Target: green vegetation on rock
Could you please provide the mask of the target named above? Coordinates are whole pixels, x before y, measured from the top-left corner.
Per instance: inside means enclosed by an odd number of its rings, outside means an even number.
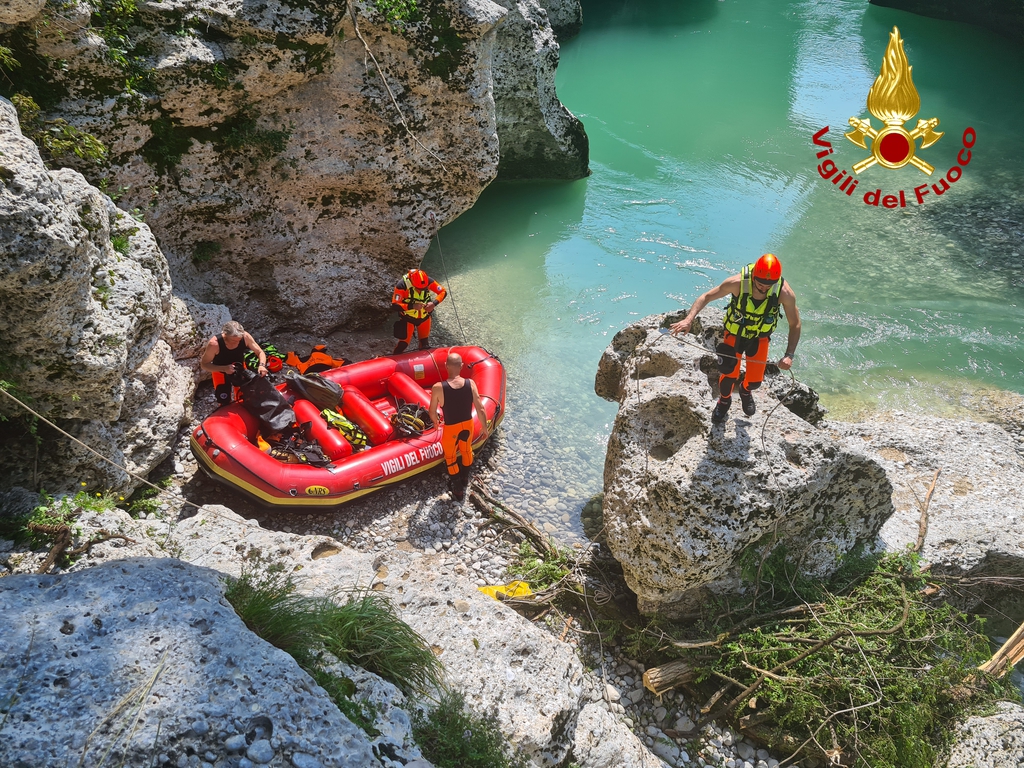
[[[279,564],[270,564],[257,555],[245,565],[239,578],[229,580],[225,595],[248,628],[268,642],[290,654],[328,693],[344,713],[370,733],[373,713],[353,698],[355,688],[351,680],[330,671],[334,659],[367,669],[390,682],[406,693],[428,694],[442,686],[443,670],[440,663],[420,636],[399,618],[391,601],[384,594],[368,591],[347,592],[345,603],[330,597],[315,597],[298,594],[296,579]]]
[[[40,106],[29,96],[21,94],[14,94],[11,100],[17,110],[20,124],[24,135],[36,143],[43,159],[49,167],[61,166],[72,156],[91,164],[99,164],[107,158],[106,148],[95,136],[72,125],[62,118],[46,119],[42,118]]]
[[[435,708],[425,715],[418,711],[414,713],[413,726],[414,737],[426,758],[438,768],[524,768],[528,764],[522,755],[513,753],[502,736],[495,718],[476,715],[466,708],[464,697],[460,693],[450,692],[443,695]]]
[[[1002,699],[1020,699],[1013,686],[980,673],[976,667],[992,655],[981,621],[928,598],[938,591],[921,571],[916,556],[909,554],[853,558],[827,583],[798,580],[784,555],[773,554],[748,563],[755,580],[744,600],[709,606],[704,621],[684,629],[662,622],[637,632],[656,639],[657,647],[687,661],[696,672],[696,685],[707,696],[718,692],[707,718],[729,718],[780,754],[841,759],[843,765],[877,768],[930,768],[949,740],[953,723]],[[704,636],[693,636],[693,626],[701,627]]]

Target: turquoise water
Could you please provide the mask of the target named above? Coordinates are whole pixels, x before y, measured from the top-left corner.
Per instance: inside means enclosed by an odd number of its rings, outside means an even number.
[[[443,229],[424,262],[428,272],[449,280],[465,334],[500,355],[510,376],[509,407],[499,451],[509,470],[502,492],[560,531],[576,532],[582,503],[601,489],[604,448],[616,408],[592,394],[599,355],[617,330],[637,317],[682,307],[766,250],[778,253],[798,298],[804,327],[795,374],[820,392],[839,417],[878,407],[956,412],[980,389],[994,387],[1024,392],[1021,328],[1024,317],[1024,137],[1024,54],[990,32],[854,2],[703,1],[584,2],[584,32],[563,46],[557,86],[562,101],[584,121],[591,141],[591,177],[576,182],[493,184],[474,208]],[[944,138],[918,155],[937,167],[931,180],[914,168],[865,170],[852,198],[818,176],[811,135],[828,124],[836,164],[845,169],[869,154],[841,137],[850,116],[870,118],[864,105],[894,24],[901,29],[922,107],[916,118],[938,117]],[[967,125],[978,133],[970,163],[945,195],[914,205],[912,188],[934,181],[954,164]],[[861,193],[876,188],[910,193],[909,207],[890,210],[864,205]],[[446,301],[436,316],[444,332],[460,336],[452,305]],[[772,350],[782,350],[781,331]]]

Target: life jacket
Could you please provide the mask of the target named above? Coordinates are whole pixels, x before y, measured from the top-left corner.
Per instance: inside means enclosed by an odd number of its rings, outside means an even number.
[[[412,309],[411,305],[416,302],[425,303],[434,299],[438,304],[446,297],[446,289],[441,286],[433,280],[423,289],[418,289],[414,287],[407,273],[401,282],[395,286],[392,302],[404,315],[417,320],[426,317],[429,313],[424,309]]]
[[[340,367],[348,363],[348,359],[340,358],[334,358],[327,354],[325,345],[316,345],[305,359],[301,358],[293,351],[289,351],[284,360],[286,364],[295,368],[302,374],[318,372]]]
[[[765,298],[758,304],[752,297],[752,275],[754,264],[747,264],[741,274],[741,285],[739,295],[733,295],[725,314],[724,327],[727,332],[739,338],[750,339],[770,336],[777,326],[779,318],[780,294],[784,282],[782,278],[770,287]]]
[[[360,451],[366,448],[368,444],[368,439],[365,433],[355,424],[336,411],[329,409],[324,409],[320,413],[330,426],[338,429],[345,438],[352,446],[354,451]]]

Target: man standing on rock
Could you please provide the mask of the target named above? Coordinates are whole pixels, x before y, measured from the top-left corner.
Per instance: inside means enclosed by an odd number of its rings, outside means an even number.
[[[731,295],[724,322],[725,334],[723,341],[717,348],[720,377],[720,397],[712,413],[712,422],[721,423],[726,419],[734,387],[739,378],[740,357],[746,355],[746,369],[743,383],[738,387],[743,411],[748,417],[757,413],[752,391],[761,385],[767,361],[770,337],[778,323],[780,304],[785,313],[789,328],[787,352],[778,363],[780,369],[787,370],[791,368],[801,333],[801,323],[794,292],[782,277],[781,263],[775,255],[769,253],[761,256],[755,263],[749,264],[738,274],[728,278],[718,286],[700,295],[684,319],[672,325],[670,329],[673,334],[689,332],[694,318],[709,302]]]
[[[223,326],[221,335],[212,337],[208,342],[200,361],[200,368],[213,374],[214,391],[218,406],[230,404],[232,397],[233,388],[226,376],[235,372],[237,366],[239,370],[244,367],[244,356],[248,349],[257,354],[259,363],[258,372],[259,376],[268,376],[266,353],[244,329],[238,321],[229,321]]]
[[[488,427],[485,410],[474,381],[465,379],[460,375],[463,363],[461,356],[453,352],[448,355],[446,362],[447,380],[433,384],[429,409],[429,414],[435,428],[441,426],[437,408],[443,407],[444,421],[441,442],[447,467],[449,486],[454,500],[462,501],[469,481],[470,468],[473,461],[472,438],[473,427],[472,412],[474,406],[483,426],[485,439]],[[458,453],[463,457],[461,470],[458,461]]]

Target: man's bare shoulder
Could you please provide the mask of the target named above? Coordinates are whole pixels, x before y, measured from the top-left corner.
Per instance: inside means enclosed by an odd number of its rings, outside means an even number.
[[[780,294],[780,299],[784,301],[795,301],[795,293],[789,281],[784,281]]]

